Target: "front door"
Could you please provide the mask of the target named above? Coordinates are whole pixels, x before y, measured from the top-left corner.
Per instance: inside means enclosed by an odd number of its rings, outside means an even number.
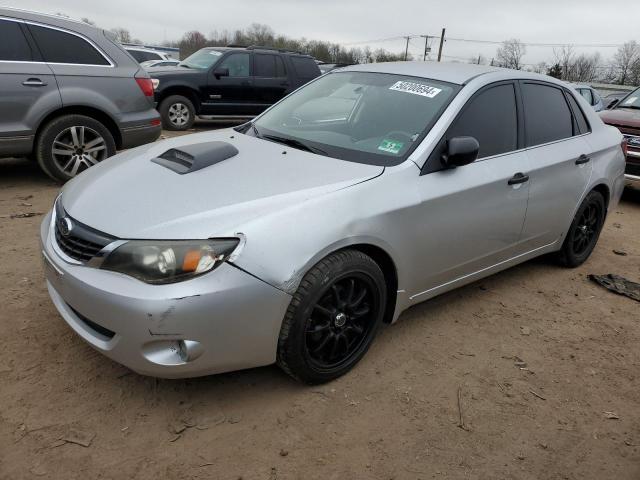
[[[522,253],[520,242],[522,228],[525,218],[529,193],[529,157],[520,147],[519,124],[514,83],[509,82],[487,86],[471,98],[450,128],[425,167],[433,162],[437,164],[448,139],[463,136],[475,137],[480,144],[479,159],[468,165],[452,169],[431,171],[423,169],[423,175],[418,179],[420,201],[415,237],[417,246],[415,291],[408,292],[414,301],[421,300],[454,282],[510,259]]]
[[[203,101],[201,114],[206,115],[252,115],[255,109],[254,91],[251,73],[251,54],[247,52],[236,52],[229,54],[216,64],[209,74],[207,84],[207,98]],[[228,69],[228,76],[215,74],[222,69]]]

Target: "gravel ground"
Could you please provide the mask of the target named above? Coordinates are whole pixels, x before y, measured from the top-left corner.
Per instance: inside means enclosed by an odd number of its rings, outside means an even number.
[[[191,380],[158,380],[138,375],[98,354],[72,333],[51,305],[44,285],[38,243],[40,217],[10,218],[11,213],[47,212],[59,188],[27,160],[0,160],[0,337],[4,344],[0,365],[0,478],[13,480],[30,478],[81,479],[298,479],[599,479],[640,479],[640,312],[638,302],[611,293],[587,280],[588,273],[615,273],[640,282],[640,191],[628,190],[620,206],[610,215],[592,259],[576,270],[561,269],[543,257],[417,306],[404,313],[398,323],[383,330],[367,356],[351,374],[322,387],[297,385],[274,366]]]

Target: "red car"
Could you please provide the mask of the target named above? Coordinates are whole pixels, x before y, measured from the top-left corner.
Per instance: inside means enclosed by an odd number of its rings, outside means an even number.
[[[601,119],[607,124],[617,127],[625,137],[627,141],[626,162],[625,177],[636,185],[640,185],[640,87],[618,102],[612,109],[600,112]]]

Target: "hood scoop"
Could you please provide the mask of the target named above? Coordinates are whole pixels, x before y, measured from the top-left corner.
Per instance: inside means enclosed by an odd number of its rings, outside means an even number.
[[[163,166],[181,175],[193,172],[210,166],[219,163],[232,157],[239,153],[236,147],[226,142],[218,141],[214,141],[183,146],[179,149],[174,148],[167,151],[150,161]]]

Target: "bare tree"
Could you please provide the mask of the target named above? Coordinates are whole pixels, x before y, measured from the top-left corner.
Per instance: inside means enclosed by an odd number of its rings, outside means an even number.
[[[561,69],[561,75],[559,78],[566,80],[568,80],[572,66],[574,61],[575,55],[574,47],[571,45],[566,45],[558,49],[554,49],[554,55],[556,60],[556,64],[560,65]]]
[[[542,74],[547,74],[549,68],[546,62],[543,61],[536,64],[531,67],[531,71],[535,73]]]
[[[522,59],[526,53],[526,48],[524,44],[517,39],[511,39],[503,42],[502,46],[496,51],[496,61],[500,66],[517,70],[521,70],[523,66]]]
[[[185,33],[179,44],[181,58],[185,58],[203,47],[207,46],[207,40],[205,36],[201,32],[197,31],[190,31]]]
[[[132,42],[132,38],[130,33],[127,29],[119,27],[120,28],[112,28],[110,31],[116,36],[116,40],[121,43],[130,43]]]
[[[640,45],[635,41],[630,41],[619,47],[619,48],[613,59],[613,63],[618,72],[618,83],[624,85],[628,83],[630,79],[629,77],[633,70],[635,65],[640,61]]]

